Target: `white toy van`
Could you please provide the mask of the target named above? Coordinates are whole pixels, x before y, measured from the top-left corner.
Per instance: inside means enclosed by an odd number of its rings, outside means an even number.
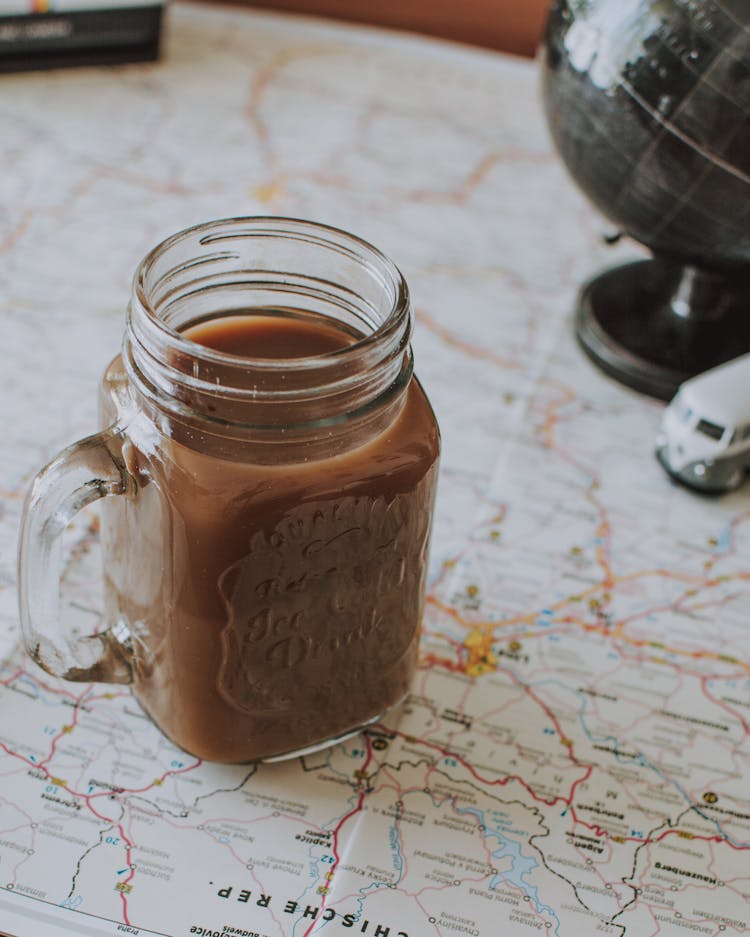
[[[676,479],[698,490],[717,493],[734,489],[741,484],[750,465],[750,354],[746,354],[684,381],[665,411],[656,445],[656,455],[667,472]]]

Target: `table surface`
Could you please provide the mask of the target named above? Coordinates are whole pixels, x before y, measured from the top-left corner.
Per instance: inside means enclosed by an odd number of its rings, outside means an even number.
[[[750,591],[750,498],[745,491],[710,501],[673,485],[652,456],[662,406],[613,383],[587,363],[572,339],[571,311],[578,284],[603,266],[639,253],[635,245],[603,246],[605,226],[568,181],[547,140],[534,64],[450,44],[291,17],[179,5],[169,10],[164,59],[158,64],[7,76],[1,78],[0,283],[3,448],[0,463],[0,928],[19,935],[85,934],[364,934],[368,937],[513,933],[666,935],[744,933],[750,925]],[[120,343],[130,278],[141,256],[166,235],[204,219],[257,213],[306,217],[357,232],[393,257],[408,278],[416,305],[416,366],[441,423],[444,444],[420,671],[407,704],[383,726],[324,753],[281,765],[226,767],[200,763],[171,746],[143,717],[126,689],[58,683],[34,667],[19,648],[14,546],[23,494],[36,468],[63,446],[95,428],[97,378]],[[97,551],[84,524],[74,529],[67,606],[84,619],[95,600],[87,570]]]

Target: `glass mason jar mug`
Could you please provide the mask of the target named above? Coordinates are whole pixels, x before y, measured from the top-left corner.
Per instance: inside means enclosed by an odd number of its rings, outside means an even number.
[[[101,387],[102,432],[66,449],[38,475],[27,497],[20,543],[20,609],[27,650],[44,669],[69,680],[130,683],[142,706],[166,735],[187,751],[211,761],[240,762],[289,756],[327,745],[378,719],[406,695],[415,669],[439,451],[439,432],[426,396],[412,373],[410,299],[399,270],[375,248],[342,231],[303,221],[274,218],[243,218],[202,224],[165,240],[145,258],[136,272],[122,353],[107,368]],[[75,511],[100,498],[106,617],[105,629],[82,639],[63,634],[58,623],[61,534]]]

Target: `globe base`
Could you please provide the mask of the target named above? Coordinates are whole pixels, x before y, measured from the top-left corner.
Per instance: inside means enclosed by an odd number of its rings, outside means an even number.
[[[669,400],[684,380],[750,350],[750,270],[726,275],[656,257],[629,263],[605,271],[587,282],[579,292],[576,316],[576,335],[587,355],[606,373],[629,387],[662,400]]]

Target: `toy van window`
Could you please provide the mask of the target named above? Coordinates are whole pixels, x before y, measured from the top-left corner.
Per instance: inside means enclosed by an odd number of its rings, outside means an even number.
[[[720,440],[724,434],[725,428],[708,420],[700,419],[696,427],[697,431],[715,440]]]

